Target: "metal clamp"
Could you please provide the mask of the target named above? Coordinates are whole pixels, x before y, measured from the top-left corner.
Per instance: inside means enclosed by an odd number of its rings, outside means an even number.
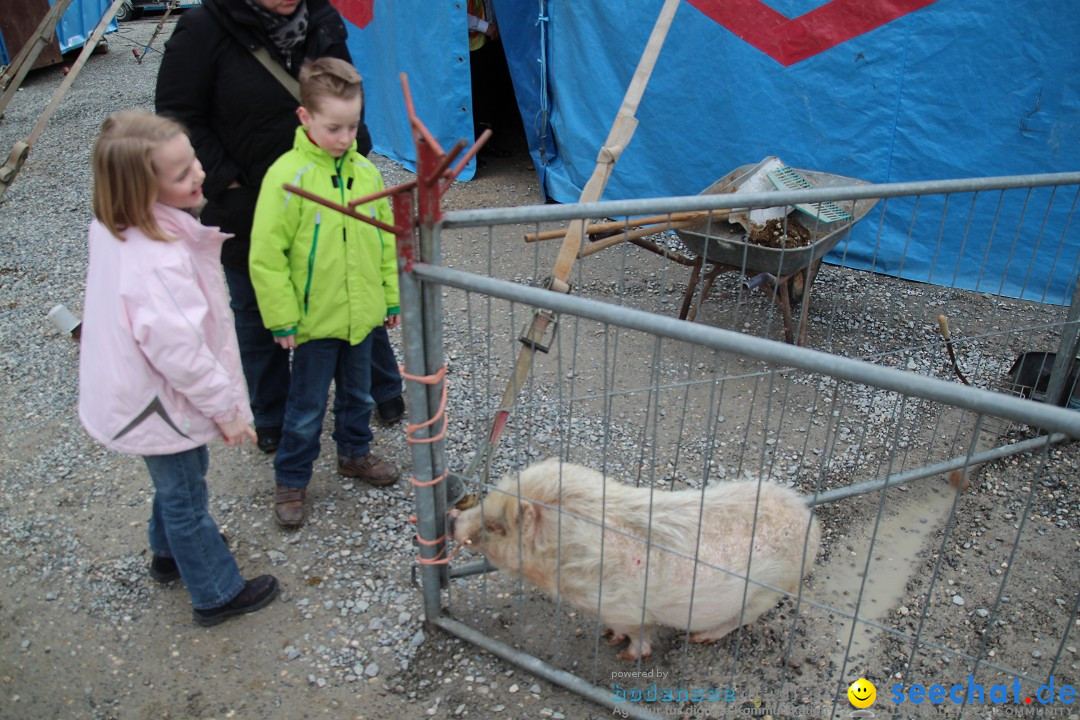
[[[547,354],[554,339],[558,324],[557,315],[552,311],[544,309],[535,309],[533,315],[533,319],[525,328],[519,341],[531,349]],[[543,341],[548,334],[550,328],[550,338],[545,345]]]

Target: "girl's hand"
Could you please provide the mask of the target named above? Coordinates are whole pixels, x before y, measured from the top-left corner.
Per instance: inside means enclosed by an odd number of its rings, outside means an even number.
[[[274,338],[274,342],[284,349],[295,349],[297,346],[295,334]]]
[[[217,423],[218,428],[221,433],[226,445],[232,447],[242,445],[246,438],[254,445],[257,440],[257,436],[253,427],[237,416],[232,420],[222,423]]]
[[[400,324],[400,315],[393,315],[387,316],[384,322],[384,326],[389,329],[397,328]]]

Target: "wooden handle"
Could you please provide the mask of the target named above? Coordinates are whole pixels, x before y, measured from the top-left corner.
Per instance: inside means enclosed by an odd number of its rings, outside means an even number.
[[[940,330],[944,339],[948,342],[950,339],[950,334],[947,317],[943,314],[938,316],[938,322]]]
[[[589,225],[586,230],[587,234],[591,235],[618,230],[623,230],[661,223],[704,220],[711,215],[713,219],[727,218],[731,214],[732,210],[717,210],[715,211],[695,211],[679,212],[645,217],[632,220],[602,222]],[[528,243],[565,237],[566,228],[552,230],[526,233],[523,240]]]
[[[582,249],[580,256],[585,257],[622,242],[638,239],[664,230],[680,229],[697,224],[698,220],[686,220],[679,222],[671,222],[639,228],[602,239],[591,244]]]

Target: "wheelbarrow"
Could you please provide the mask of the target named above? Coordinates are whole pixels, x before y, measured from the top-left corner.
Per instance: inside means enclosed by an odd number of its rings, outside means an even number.
[[[680,311],[680,319],[693,320],[719,273],[739,270],[745,275],[747,288],[767,287],[783,316],[786,342],[794,343],[797,337],[791,305],[802,302],[797,334],[798,344],[805,346],[809,303],[813,283],[824,256],[846,237],[852,226],[877,203],[876,197],[839,203],[823,203],[770,209],[731,213],[726,221],[714,219],[674,230],[682,243],[696,255],[690,280]],[[770,157],[757,164],[742,165],[707,187],[700,194],[736,193],[740,191],[759,191],[762,177],[772,168],[784,168],[768,174],[774,178],[778,172],[788,180],[781,188],[787,189],[866,185],[866,181],[828,173],[783,166],[776,158]],[[808,244],[800,247],[772,247],[752,242],[755,213],[758,219],[772,215],[786,229],[793,221],[803,228]],[[698,294],[698,285],[703,273],[705,277]]]

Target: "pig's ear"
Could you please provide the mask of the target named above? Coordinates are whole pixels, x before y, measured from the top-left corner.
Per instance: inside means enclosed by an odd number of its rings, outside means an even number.
[[[535,537],[542,521],[542,508],[534,502],[521,501],[519,511],[519,519],[522,535],[526,537]]]

